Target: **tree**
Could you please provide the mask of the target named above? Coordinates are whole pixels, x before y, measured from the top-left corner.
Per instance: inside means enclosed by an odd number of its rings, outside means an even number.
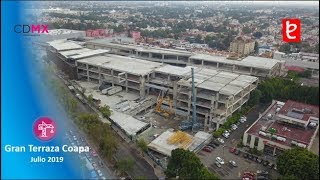
[[[137,141],[137,145],[142,151],[147,152],[148,151],[148,147],[147,144],[144,139],[140,139]]]
[[[102,106],[104,107],[100,107],[100,109],[99,109],[102,114],[103,117],[108,118],[110,117],[111,113],[110,107],[106,105]]]
[[[259,50],[258,43],[259,42],[255,41],[254,49],[255,53],[258,53]]]
[[[276,161],[278,171],[281,175],[286,176],[293,176],[297,178],[298,179],[319,179],[319,156],[312,153],[305,149],[298,148],[294,148],[294,149],[287,150],[282,153],[277,159],[277,163]]]
[[[249,106],[253,106],[259,103],[260,101],[261,96],[262,98],[262,94],[260,90],[259,89],[255,89],[255,90],[251,92],[250,97],[249,101],[248,99],[248,104]]]
[[[89,104],[93,104],[93,95],[91,93],[87,98]]]
[[[244,34],[248,34],[252,32],[252,30],[248,27],[243,27],[242,31]]]
[[[121,173],[123,173],[127,171],[131,171],[133,168],[134,162],[132,158],[124,158],[126,159],[122,159],[117,162],[116,167]]]
[[[258,31],[259,32],[254,32],[253,35],[255,38],[260,39],[262,37],[262,33]]]
[[[283,52],[287,54],[291,53],[291,48],[290,44],[286,43],[285,43],[281,45],[279,49],[280,52]]]
[[[167,169],[165,173],[168,178],[174,178],[179,177],[179,179],[218,179],[218,177],[214,174],[209,172],[207,168],[204,167],[200,160],[194,153],[187,150],[181,149],[180,148],[173,150],[171,153],[171,157],[168,164]]]

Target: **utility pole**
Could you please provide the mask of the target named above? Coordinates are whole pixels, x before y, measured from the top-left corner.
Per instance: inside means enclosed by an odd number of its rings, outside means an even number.
[[[193,108],[192,119],[192,131],[194,130],[196,123],[196,99],[195,92],[194,77],[194,69],[192,66],[191,70],[192,80],[192,104]]]

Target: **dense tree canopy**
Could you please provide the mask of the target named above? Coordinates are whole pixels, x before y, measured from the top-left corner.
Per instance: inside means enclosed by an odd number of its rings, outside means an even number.
[[[306,103],[308,104],[319,105],[319,87],[314,87],[302,86],[298,83],[295,81],[290,81],[289,79],[279,78],[269,78],[259,84],[258,89],[259,90],[261,91],[262,95],[260,102],[264,103],[268,103],[272,101],[273,99],[285,101],[291,99],[289,100],[293,100]]]
[[[287,150],[283,153],[277,158],[277,166],[278,172],[282,175],[289,177],[292,176],[297,178],[298,179],[319,179],[319,156],[316,155],[312,153],[305,149],[295,148],[296,149]]]
[[[165,173],[168,178],[174,178],[178,177],[181,179],[218,179],[218,177],[212,173],[210,173],[206,167],[202,164],[200,160],[194,153],[187,150],[181,149],[176,149],[172,151],[172,155],[170,159],[166,170]]]

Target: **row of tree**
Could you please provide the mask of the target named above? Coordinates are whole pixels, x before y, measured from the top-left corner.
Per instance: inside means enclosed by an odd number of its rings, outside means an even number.
[[[203,165],[198,157],[192,152],[191,151],[178,148],[178,149],[173,150],[171,153],[171,157],[169,160],[166,171],[165,172],[167,178],[192,179],[202,179],[219,180],[218,176],[212,173]]]
[[[315,87],[301,86],[301,84],[294,80],[293,80],[275,77],[277,78],[270,78],[265,80],[259,84],[254,96],[255,102],[258,98],[260,102],[265,103],[269,103],[274,99],[282,101],[291,100],[292,100],[309,104],[318,105],[319,105],[319,87]]]

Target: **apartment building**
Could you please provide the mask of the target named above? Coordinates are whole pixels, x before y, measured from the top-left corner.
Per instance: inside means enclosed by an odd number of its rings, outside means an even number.
[[[242,37],[237,37],[237,38],[233,40],[230,44],[230,51],[236,53],[240,56],[244,56],[249,54],[253,52],[254,52],[255,41],[247,39],[243,39]]]

